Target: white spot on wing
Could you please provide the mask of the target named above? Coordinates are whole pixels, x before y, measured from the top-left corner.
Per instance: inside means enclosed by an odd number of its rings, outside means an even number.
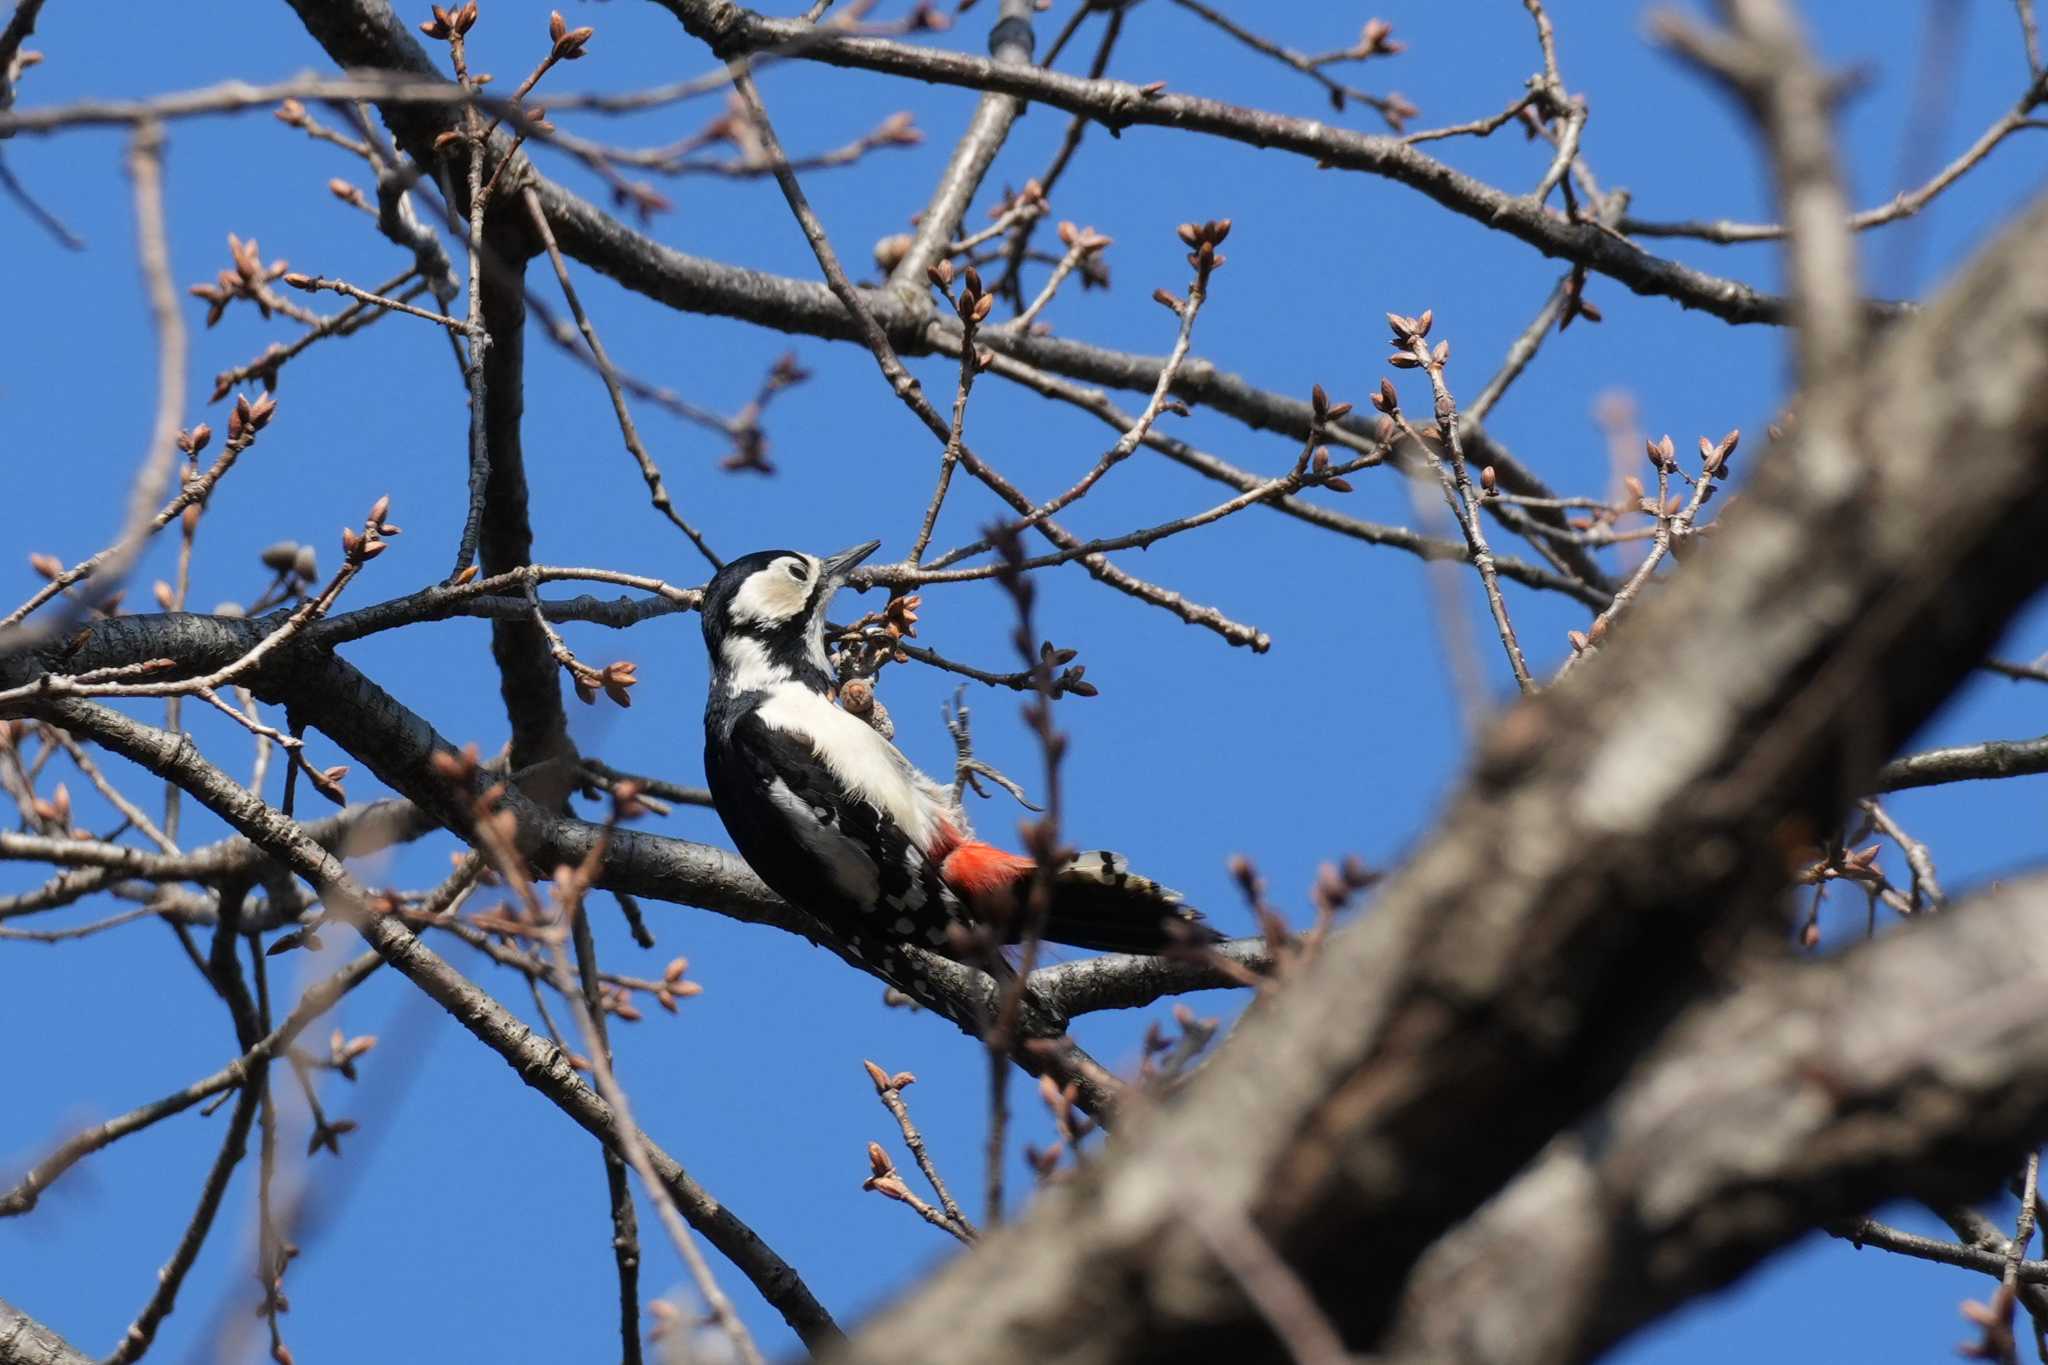
[[[860,845],[834,828],[820,823],[813,814],[810,806],[778,778],[769,785],[768,794],[770,801],[785,813],[798,840],[827,866],[835,883],[851,899],[859,903],[871,903],[879,893],[879,874],[874,862]]]

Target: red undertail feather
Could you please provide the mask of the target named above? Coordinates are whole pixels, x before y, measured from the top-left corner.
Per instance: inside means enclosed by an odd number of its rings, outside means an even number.
[[[1033,859],[1007,852],[985,842],[969,841],[958,845],[945,857],[940,870],[941,878],[970,901],[1004,894],[1030,875],[1034,867]]]
[[[1042,935],[1051,941],[1099,951],[1156,953],[1176,944],[1204,944],[1221,938],[1174,892],[1130,871],[1126,859],[1106,850],[1079,854],[1051,879],[1051,901]],[[969,903],[988,913],[1010,913],[1034,869],[1034,861],[974,839],[955,845],[940,864],[941,877]]]

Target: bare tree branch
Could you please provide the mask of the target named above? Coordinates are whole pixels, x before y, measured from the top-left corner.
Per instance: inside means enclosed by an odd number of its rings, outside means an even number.
[[[1171,1122],[1133,1134],[1091,1180],[1046,1195],[1032,1218],[873,1325],[856,1344],[860,1360],[1087,1361],[1247,1350],[1262,1335],[1256,1314],[1184,1220],[1185,1170],[1199,1170],[1205,1198],[1242,1210],[1314,1290],[1353,1348],[1371,1345],[1389,1321],[1396,1287],[1433,1236],[1464,1216],[1618,1079],[1646,1038],[1713,981],[1709,968],[1778,901],[1786,824],[1818,830],[1965,675],[2048,573],[2036,550],[2048,523],[2048,204],[2039,201],[1933,303],[1823,399],[1856,414],[1852,437],[1869,473],[1859,484],[1811,478],[1799,449],[1773,451],[1713,545],[1572,677],[1510,713],[1483,744],[1475,770],[1431,839],[1381,892],[1373,914],[1330,936],[1317,956],[1189,1087]],[[1826,613],[1773,610],[1794,597],[1834,604]],[[1840,697],[1871,699],[1845,714]]]
[[[1616,279],[1638,293],[1665,296],[1737,323],[1788,321],[1783,300],[1653,255],[1591,224],[1574,223],[1525,199],[1477,181],[1400,141],[1115,80],[1086,80],[1032,66],[1013,66],[880,38],[834,35],[809,43],[797,55],[805,60],[1011,95],[1087,115],[1114,130],[1136,125],[1163,126],[1291,152],[1328,166],[1380,175],[1416,189],[1452,211],[1507,232],[1549,254],[1573,261]],[[799,21],[770,19],[725,0],[658,0],[716,53],[727,59],[757,49],[780,47],[801,35]]]
[[[199,757],[182,738],[133,721],[93,702],[50,703],[49,718],[179,785],[252,842],[265,847],[317,887],[329,909],[355,927],[379,954],[510,1065],[523,1080],[601,1142],[617,1143],[614,1117],[602,1099],[578,1078],[568,1059],[427,948],[396,916],[377,913],[350,873],[290,820]],[[721,1201],[709,1194],[644,1133],[639,1137],[655,1170],[690,1223],[749,1278],[801,1339],[815,1348],[837,1340],[838,1328],[793,1270]]]
[[[1682,1020],[1580,1132],[1563,1137],[1487,1206],[1429,1252],[1408,1287],[1386,1359],[1534,1364],[1589,1360],[1679,1302],[1725,1283],[1819,1222],[1850,1217],[1872,1202],[1904,1195],[1936,1200],[1983,1197],[2048,1128],[2048,1031],[2040,1027],[2048,963],[2048,880],[2035,879],[1998,890],[1946,915],[1821,963],[1782,963]],[[1986,1273],[2004,1274],[2009,1258],[1994,1255]]]
[[[92,1360],[42,1324],[5,1301],[0,1299],[0,1365],[94,1365]]]

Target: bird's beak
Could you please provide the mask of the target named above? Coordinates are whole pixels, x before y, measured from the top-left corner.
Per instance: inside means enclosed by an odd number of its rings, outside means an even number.
[[[871,540],[827,557],[822,561],[822,571],[829,580],[843,581],[850,572],[879,548],[881,540]]]

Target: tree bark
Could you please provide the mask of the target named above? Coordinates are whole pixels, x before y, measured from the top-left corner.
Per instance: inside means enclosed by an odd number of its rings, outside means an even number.
[[[0,1299],[0,1365],[92,1365],[92,1360],[41,1323],[5,1301]]]
[[[2048,1127],[2048,1035],[2040,1002],[2048,997],[2048,881],[2035,878],[1821,963],[1780,963],[1726,999],[1694,1010],[1586,1125],[1565,1136],[1474,1217],[1429,1251],[1409,1284],[1385,1359],[1392,1362],[1490,1362],[1538,1365],[1587,1360],[1689,1297],[1717,1288],[1770,1252],[1821,1224],[1903,1195],[1940,1203],[1986,1197],[2017,1164],[2028,1142]]]
[[[1681,1007],[1716,987],[1733,946],[1779,908],[1788,871],[1982,656],[2048,572],[2039,548],[2048,534],[2048,200],[2042,200],[1853,371],[1798,406],[1847,416],[1775,447],[1711,546],[1643,603],[1567,679],[1501,718],[1436,832],[1363,919],[1331,937],[1317,962],[1254,1016],[1165,1116],[1141,1129],[1088,1178],[1046,1196],[1032,1218],[948,1271],[854,1342],[862,1360],[1121,1362],[1262,1353],[1271,1332],[1205,1237],[1204,1224],[1253,1227],[1308,1285],[1352,1348],[1377,1345],[1415,1258],[1611,1089]]]

